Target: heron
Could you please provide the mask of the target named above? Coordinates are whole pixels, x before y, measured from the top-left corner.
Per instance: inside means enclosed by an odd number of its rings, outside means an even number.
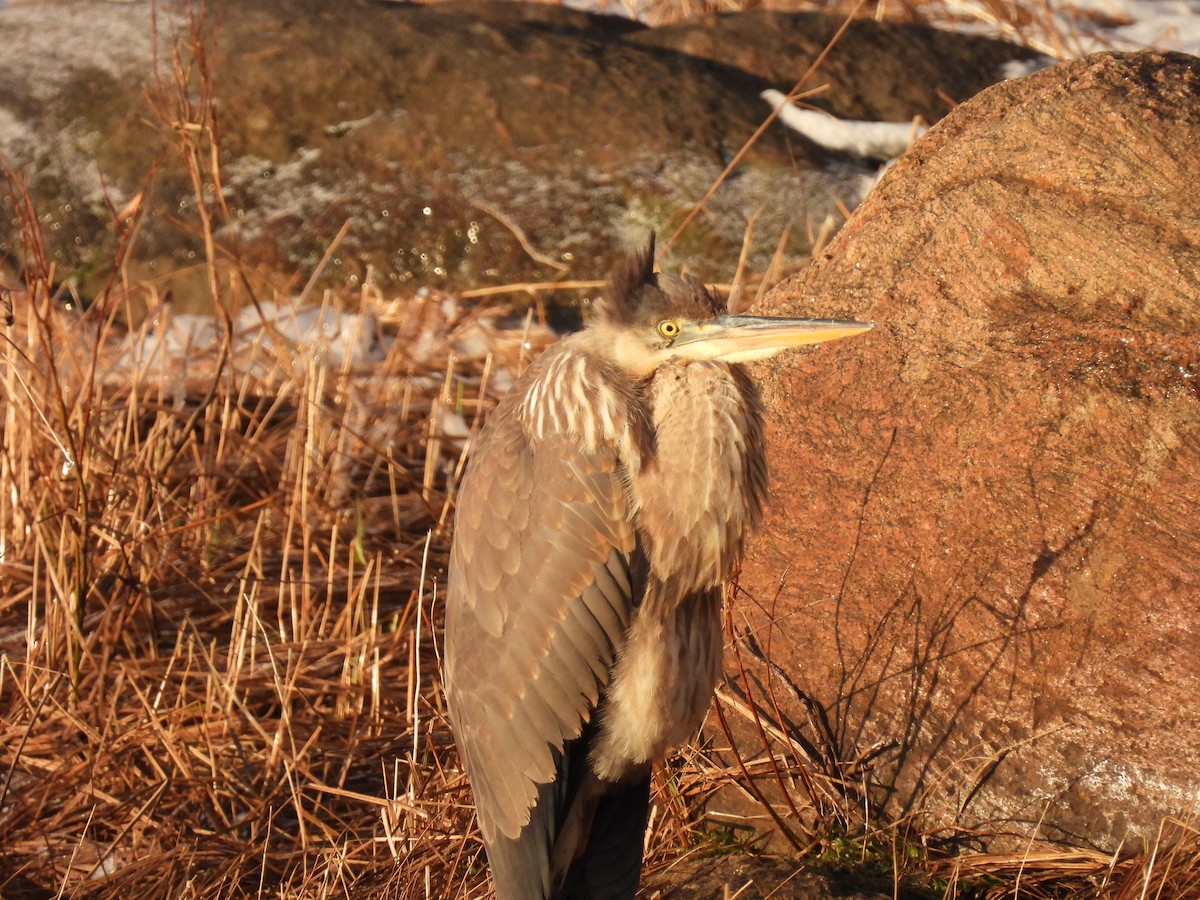
[[[452,727],[470,784],[498,900],[615,900],[634,897],[640,876],[653,766],[699,730],[721,674],[723,590],[739,560],[746,532],[761,521],[768,485],[762,404],[744,363],[793,347],[859,334],[872,324],[845,320],[752,317],[728,314],[723,300],[695,277],[655,273],[654,236],[615,268],[586,328],[557,342],[525,370],[489,417],[475,445],[458,495],[448,577],[445,635],[445,685]]]

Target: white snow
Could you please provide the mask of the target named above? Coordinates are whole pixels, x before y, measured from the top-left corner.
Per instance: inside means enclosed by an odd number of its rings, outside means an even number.
[[[238,362],[265,365],[277,356],[264,351],[273,345],[291,354],[297,372],[313,362],[335,368],[381,362],[387,352],[374,315],[346,312],[327,305],[300,308],[268,301],[242,309],[234,319],[232,355]],[[174,314],[167,305],[158,315],[148,320],[140,333],[130,336],[129,346],[114,368],[139,372],[141,378],[169,384],[186,385],[191,367],[202,373],[225,337],[224,328],[210,315]]]
[[[1067,56],[1074,56],[1102,50],[1131,50],[1148,49],[1171,50],[1200,55],[1200,0],[1059,0],[1048,5],[1052,18],[1052,29],[1060,37]]]
[[[1014,5],[1016,13],[1026,10],[1028,22],[1017,28],[995,13],[996,5],[988,0],[942,0],[921,7],[925,20],[940,28],[1000,38],[1022,44],[1058,59],[1068,59],[1103,50],[1127,51],[1145,49],[1171,50],[1200,55],[1200,0],[1047,0],[1043,2],[1028,0]]]
[[[904,153],[914,140],[925,133],[927,127],[911,121],[899,123],[850,120],[839,119],[823,111],[802,109],[794,105],[780,90],[768,89],[761,93],[762,98],[779,111],[778,120],[824,148],[837,152],[850,153],[867,159],[888,160]]]
[[[1039,55],[1030,59],[1022,60],[1011,60],[1002,64],[1000,68],[1000,74],[1004,80],[1012,80],[1026,76],[1054,64],[1055,60],[1049,56]]]
[[[1125,20],[1128,24],[1088,29],[1095,44],[1086,49],[1123,49],[1155,48],[1165,50],[1174,50],[1200,56],[1200,0],[1075,0],[1074,5],[1082,11],[1102,14],[1111,21]]]
[[[330,366],[338,366],[381,361],[385,354],[374,315],[345,312],[327,305],[300,308],[264,302],[258,305],[262,312],[252,307],[244,308],[238,316],[238,327],[246,338],[255,339],[268,330],[273,331],[283,340],[293,345],[308,358],[318,358]]]

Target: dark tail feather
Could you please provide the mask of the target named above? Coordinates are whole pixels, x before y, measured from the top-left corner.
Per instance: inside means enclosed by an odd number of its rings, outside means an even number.
[[[649,808],[650,778],[648,773],[643,779],[631,782],[599,799],[592,824],[586,850],[570,869],[561,892],[554,900],[632,900],[638,887]]]

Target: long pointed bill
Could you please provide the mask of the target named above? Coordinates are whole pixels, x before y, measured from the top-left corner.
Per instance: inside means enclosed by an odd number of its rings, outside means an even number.
[[[740,362],[769,357],[785,349],[824,342],[860,334],[872,329],[874,324],[848,320],[785,318],[724,315],[708,321],[685,326],[671,346],[682,356],[695,359],[713,359],[729,362]]]

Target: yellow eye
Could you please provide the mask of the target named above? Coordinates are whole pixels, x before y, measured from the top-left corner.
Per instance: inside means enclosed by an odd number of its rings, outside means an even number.
[[[657,329],[661,336],[665,338],[672,339],[676,337],[681,331],[679,323],[673,320],[665,320],[659,323]]]

